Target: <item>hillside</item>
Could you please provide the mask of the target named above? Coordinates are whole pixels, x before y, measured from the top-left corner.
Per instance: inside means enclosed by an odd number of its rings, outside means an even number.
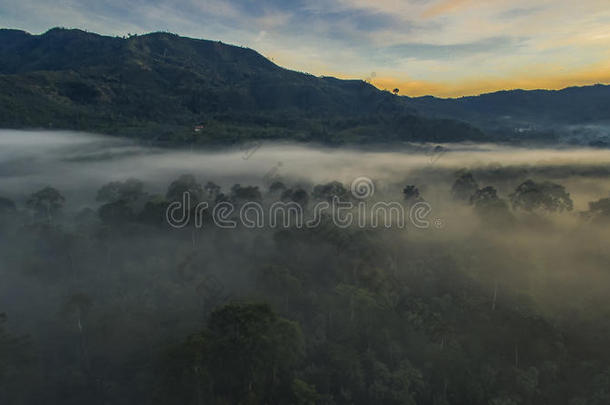
[[[520,90],[502,91],[478,96],[449,99],[443,99],[432,97],[422,97],[409,99],[409,105],[426,116],[432,117],[464,120],[482,129],[492,138],[506,140],[524,140],[528,141],[539,140],[549,143],[568,143],[597,146],[610,146],[610,85],[594,85],[581,87],[572,87],[560,90],[536,90],[530,91]]]
[[[434,113],[439,115],[467,117],[471,120],[486,120],[501,118],[510,118],[548,123],[556,123],[575,124],[610,120],[610,86],[604,85],[593,86],[571,87],[560,90],[517,90],[503,91],[475,96],[450,99],[443,99],[432,97],[421,97],[411,99],[411,103],[423,112]]]
[[[22,31],[0,29],[0,127],[21,128],[33,127],[75,129],[141,137],[174,143],[223,143],[257,139],[285,139],[333,143],[354,142],[482,140],[484,136],[480,131],[467,124],[448,119],[428,119],[417,114],[406,99],[378,89],[362,81],[318,77],[281,68],[253,50],[210,41],[185,38],[166,33],[154,33],[126,38],[108,37],[82,31],[56,28],[41,35],[31,35]]]

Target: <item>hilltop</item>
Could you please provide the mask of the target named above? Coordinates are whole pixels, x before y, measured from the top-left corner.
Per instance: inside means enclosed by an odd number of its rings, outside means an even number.
[[[467,124],[450,119],[429,119],[420,115],[409,105],[408,100],[378,89],[363,81],[319,77],[282,68],[253,50],[211,41],[187,38],[160,32],[123,38],[103,36],[79,30],[55,28],[41,35],[32,35],[22,31],[0,29],[0,127],[22,128],[39,127],[83,130],[140,137],[171,142],[227,143],[255,139],[284,139],[333,143],[352,142],[382,142],[399,140],[432,141],[476,140],[484,137],[481,131]]]

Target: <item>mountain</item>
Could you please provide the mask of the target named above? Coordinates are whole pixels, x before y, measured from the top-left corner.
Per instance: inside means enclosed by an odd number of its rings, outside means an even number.
[[[599,85],[572,87],[561,90],[536,90],[530,91],[520,90],[502,91],[478,96],[449,99],[442,99],[429,96],[409,99],[409,105],[421,113],[429,117],[456,119],[464,120],[482,129],[493,139],[510,140],[539,140],[556,143],[588,144],[594,146],[610,146],[610,85]]]
[[[610,86],[597,84],[592,86],[571,87],[560,90],[521,90],[501,91],[478,96],[449,99],[442,99],[429,96],[411,99],[411,105],[423,112],[450,117],[465,117],[469,120],[476,121],[492,121],[498,119],[515,119],[525,121],[532,121],[548,123],[580,124],[590,122],[605,121],[610,119]]]
[[[573,87],[558,91],[537,90],[533,91],[516,90],[452,99],[397,96],[360,80],[341,80],[329,77],[319,77],[282,68],[253,50],[211,41],[187,38],[163,32],[125,38],[104,36],[79,30],[55,28],[41,35],[32,35],[23,31],[0,29],[0,127],[73,129],[140,137],[158,142],[178,143],[232,143],[258,139],[273,139],[343,143],[410,141],[448,142],[457,141],[505,141],[591,144],[610,145],[610,86]]]
[[[35,127],[73,129],[134,136],[175,143],[187,142],[216,143],[238,142],[254,139],[285,139],[334,143],[355,142],[483,140],[485,135],[471,125],[451,119],[423,117],[414,110],[407,98],[399,97],[358,80],[341,80],[291,71],[278,66],[253,50],[210,41],[187,38],[160,32],[126,38],[103,36],[79,30],[55,28],[41,35],[33,35],[17,30],[0,29],[0,127],[25,128]]]

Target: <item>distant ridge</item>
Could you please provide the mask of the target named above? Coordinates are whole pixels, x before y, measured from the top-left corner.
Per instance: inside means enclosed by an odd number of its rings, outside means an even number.
[[[499,116],[510,116],[514,118],[525,119],[546,120],[547,122],[580,123],[595,121],[604,121],[610,119],[610,86],[599,84],[594,85],[568,87],[560,90],[506,90],[474,96],[444,99],[427,96],[412,99],[412,105],[423,111],[448,116],[462,116],[467,115],[469,119],[476,119],[495,118]]]

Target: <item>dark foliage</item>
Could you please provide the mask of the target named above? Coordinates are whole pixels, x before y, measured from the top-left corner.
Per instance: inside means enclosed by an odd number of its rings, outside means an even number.
[[[532,180],[527,180],[518,186],[514,193],[510,196],[513,207],[529,211],[540,209],[554,212],[571,211],[573,208],[573,203],[570,195],[563,186],[548,181],[540,182],[535,182]]]
[[[6,279],[22,277],[35,287],[28,300],[46,310],[44,319],[28,324],[35,338],[31,342],[8,331],[5,315],[0,315],[0,398],[3,404],[213,404],[481,404],[607,404],[608,394],[608,319],[542,315],[535,303],[516,286],[521,266],[537,267],[524,258],[510,256],[509,264],[495,257],[499,252],[487,235],[465,235],[465,244],[409,239],[410,230],[340,229],[326,218],[317,228],[264,229],[257,232],[240,228],[225,232],[211,228],[172,230],[162,222],[165,207],[182,191],[191,190],[210,203],[223,193],[220,187],[211,182],[202,188],[194,176],[185,175],[170,184],[168,198],[148,195],[137,180],[108,183],[97,194],[104,203],[92,219],[90,210],[78,213],[75,226],[56,215],[37,222],[36,213],[0,217],[1,258]],[[476,190],[469,200],[486,227],[499,224],[495,220],[511,210],[491,186]],[[255,186],[233,186],[231,199],[254,198],[266,205],[277,201],[281,195],[265,200]],[[543,192],[560,192],[556,185],[525,182],[536,192],[536,207],[557,207]],[[349,193],[340,182],[314,186],[314,198],[321,200]],[[301,201],[310,190],[291,185],[283,197]],[[591,203],[591,212],[604,214],[608,199]],[[518,226],[518,222],[501,222],[503,233]],[[416,187],[407,187],[405,195],[416,196]],[[463,175],[465,185],[472,185],[471,176]],[[513,271],[497,272],[496,265]],[[524,286],[533,282],[528,273]],[[24,208],[8,204],[19,213]]]

